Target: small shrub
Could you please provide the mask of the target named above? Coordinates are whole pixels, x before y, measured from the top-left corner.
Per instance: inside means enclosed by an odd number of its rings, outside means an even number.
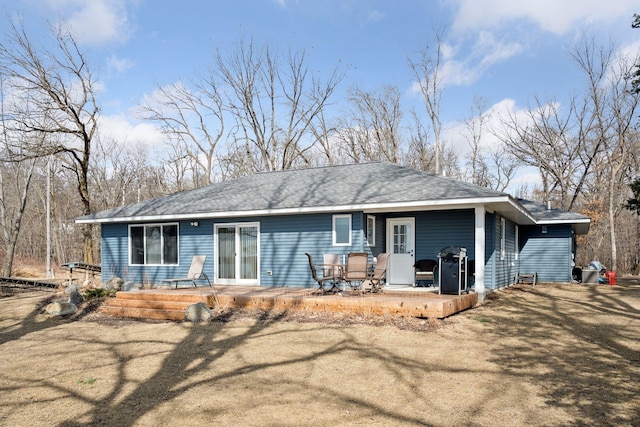
[[[90,289],[85,291],[83,295],[86,300],[90,300],[96,298],[111,297],[115,296],[116,292],[115,290],[110,290],[98,288],[99,289]]]
[[[476,318],[476,320],[481,323],[491,323],[493,322],[492,319],[484,317],[480,317]]]
[[[90,377],[88,378],[82,378],[77,381],[79,385],[80,384],[85,384],[89,385],[94,384],[97,380],[96,378]]]

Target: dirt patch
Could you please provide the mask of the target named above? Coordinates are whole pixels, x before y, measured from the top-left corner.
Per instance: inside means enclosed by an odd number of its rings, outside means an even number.
[[[0,425],[137,425],[232,425],[605,425],[628,426],[640,425],[640,282],[623,278],[615,288],[604,285],[521,285],[491,295],[484,305],[441,321],[325,313],[218,311],[214,321],[204,324],[125,320],[96,313],[97,302],[84,306],[81,312],[66,318],[49,318],[42,309],[56,296],[50,293],[21,293],[0,299],[0,390],[3,396],[0,408]]]

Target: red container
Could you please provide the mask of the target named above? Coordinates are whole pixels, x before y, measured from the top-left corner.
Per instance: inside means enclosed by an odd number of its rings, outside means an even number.
[[[607,279],[610,286],[615,286],[616,282],[616,272],[614,271],[607,271],[606,274]]]

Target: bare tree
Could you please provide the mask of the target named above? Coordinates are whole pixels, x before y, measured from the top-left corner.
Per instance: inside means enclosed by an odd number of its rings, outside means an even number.
[[[337,164],[340,160],[338,153],[339,146],[337,145],[338,137],[337,139],[338,131],[337,126],[331,125],[331,119],[326,116],[324,108],[318,115],[311,129],[314,138],[317,142],[318,150],[320,154],[317,164],[322,165],[326,164],[331,165]],[[314,163],[314,158],[312,157],[310,162]]]
[[[542,185],[542,196],[548,202],[554,195],[559,195],[559,202],[562,208],[571,210],[575,199],[576,183],[580,175],[584,176],[589,171],[583,167],[583,144],[576,129],[576,115],[575,100],[573,100],[565,111],[557,102],[543,102],[536,97],[534,106],[526,110],[524,119],[510,113],[508,118],[503,118],[501,128],[495,131],[496,136],[503,142],[506,150],[523,164],[536,167],[540,174]]]
[[[471,170],[471,181],[473,184],[490,187],[490,183],[488,177],[488,166],[482,155],[481,146],[482,137],[489,118],[489,113],[487,110],[488,103],[486,99],[478,96],[474,96],[473,102],[469,110],[469,116],[463,120],[464,130],[461,134],[468,144],[471,150],[471,152],[467,163]]]
[[[592,217],[591,232],[586,243],[591,253],[609,261],[611,268],[617,269],[617,233],[616,229],[627,191],[630,164],[639,150],[637,133],[633,126],[635,122],[640,94],[633,91],[629,77],[637,58],[627,58],[615,57],[613,46],[599,47],[591,40],[586,39],[576,46],[571,56],[585,76],[586,86],[583,98],[574,97],[564,110],[555,102],[544,103],[537,99],[534,107],[527,110],[524,119],[512,115],[503,122],[503,128],[499,134],[509,152],[525,164],[538,167],[542,181],[542,197],[548,201],[554,196],[559,199],[560,207],[569,210],[576,210],[581,199],[584,211]],[[611,256],[606,256],[605,245]]]
[[[351,110],[341,124],[338,134],[342,149],[351,160],[356,162],[363,161],[387,161],[396,164],[400,162],[402,141],[401,122],[403,115],[400,103],[400,94],[397,88],[390,86],[385,86],[381,92],[366,91],[359,89],[352,89],[349,98]]]
[[[84,215],[92,213],[92,209],[88,178],[92,144],[97,128],[99,109],[96,98],[96,80],[83,54],[79,49],[71,33],[59,28],[54,33],[54,47],[48,48],[38,46],[26,32],[23,25],[11,22],[10,32],[0,44],[0,71],[5,75],[18,100],[12,107],[17,125],[14,131],[30,135],[45,135],[44,139],[23,138],[13,151],[23,153],[23,158],[34,158],[55,155],[59,157],[74,175]],[[83,227],[84,261],[93,263],[93,227],[88,224]]]
[[[615,57],[613,47],[601,48],[597,47],[592,40],[587,40],[575,48],[572,57],[581,68],[587,77],[588,87],[587,96],[589,108],[589,136],[596,148],[598,156],[595,161],[600,157],[604,160],[598,169],[605,174],[606,201],[611,255],[611,269],[617,270],[617,236],[616,227],[617,219],[623,209],[626,193],[628,175],[626,173],[634,156],[640,149],[636,131],[632,128],[635,122],[640,93],[633,91],[629,77],[638,58]]]
[[[5,252],[4,263],[2,271],[2,276],[9,277],[12,275],[12,270],[15,253],[22,222],[25,212],[31,183],[36,162],[36,159],[28,159],[17,162],[7,162],[0,169],[0,226],[5,244],[4,246]],[[6,142],[6,135],[3,141]]]
[[[442,143],[441,138],[442,126],[440,116],[441,101],[444,89],[441,72],[442,63],[442,36],[441,32],[435,32],[435,37],[436,41],[434,46],[427,44],[421,52],[416,60],[409,58],[409,65],[413,73],[424,102],[425,109],[428,116],[430,125],[434,138],[435,173],[440,175],[441,171]]]
[[[231,133],[234,143],[229,149],[228,159],[237,159],[241,154],[244,158],[242,164],[250,166],[252,172],[290,169],[303,164],[311,164],[307,154],[316,141],[313,131],[313,123],[326,107],[343,76],[336,70],[324,81],[308,72],[304,52],[290,53],[282,64],[282,57],[266,47],[260,49],[250,42],[240,44],[236,52],[226,57],[219,51],[217,55],[217,71],[221,80],[228,88],[225,102],[235,121],[235,126]]]
[[[128,144],[120,143],[111,139],[97,139],[94,147],[93,166],[90,173],[92,194],[95,194],[93,205],[98,210],[110,209],[114,207],[136,202],[149,197],[147,189],[144,183],[150,168],[146,149],[142,146],[135,144]]]
[[[412,115],[414,126],[409,128],[409,143],[403,164],[417,170],[421,170],[427,172],[435,172],[435,158],[433,145],[429,145],[429,129],[425,128],[416,112],[412,110]]]
[[[196,181],[195,186],[212,184],[213,180],[214,169],[217,159],[218,145],[224,136],[225,128],[225,119],[223,101],[218,88],[214,74],[210,72],[208,76],[200,78],[195,84],[195,90],[189,89],[180,82],[168,87],[159,87],[154,97],[145,99],[141,107],[141,113],[144,119],[159,123],[162,130],[169,138],[174,147],[174,151],[182,151],[197,168],[193,171],[194,176],[202,178],[202,182]]]

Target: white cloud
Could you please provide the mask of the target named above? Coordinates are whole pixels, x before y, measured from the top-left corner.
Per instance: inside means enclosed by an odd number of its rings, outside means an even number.
[[[525,19],[534,23],[544,30],[559,35],[565,34],[581,24],[591,24],[626,17],[631,22],[633,12],[637,12],[638,4],[637,0],[561,0],[540,0],[523,2],[510,0],[450,0],[450,2],[458,7],[453,26],[454,30],[460,32],[490,28],[506,25],[516,20]]]
[[[100,136],[103,138],[109,138],[120,144],[140,144],[149,147],[162,148],[167,138],[156,128],[149,123],[143,122],[133,123],[122,113],[117,115],[100,116]]]
[[[518,108],[515,100],[507,98],[498,102],[487,109],[485,126],[482,131],[480,142],[480,150],[486,153],[490,150],[501,150],[502,142],[495,133],[503,128],[503,121],[510,121],[513,117],[521,126],[531,122],[531,117],[527,112],[527,108]],[[471,147],[468,140],[465,136],[469,132],[464,123],[454,122],[445,125],[442,136],[444,142],[454,149],[462,163],[471,155]],[[540,185],[540,177],[536,168],[520,166],[517,171],[506,191],[513,195],[517,195],[521,191],[531,190]]]
[[[497,40],[494,36],[486,32],[480,32],[473,46],[469,49],[470,53],[467,57],[460,59],[456,58],[464,53],[460,47],[445,43],[441,44],[441,51],[443,62],[440,71],[440,79],[442,86],[469,86],[477,82],[488,69],[519,54],[524,50],[524,46],[520,43]],[[411,93],[420,93],[419,83],[414,82],[411,89]]]
[[[515,100],[507,98],[494,104],[486,110],[485,121],[480,142],[480,147],[484,149],[497,149],[503,144],[495,134],[501,130],[505,121],[509,122],[513,117],[520,125],[525,126],[531,122],[531,117],[527,112],[528,108],[518,108]],[[468,141],[464,136],[469,132],[464,123],[457,121],[445,125],[443,132],[443,140],[455,147],[457,154],[461,157],[465,157],[472,151]]]
[[[127,13],[125,0],[48,0],[47,3],[54,13],[60,16],[63,24],[69,27],[80,44],[100,45],[108,42],[125,40],[131,35]]]
[[[119,74],[131,68],[135,65],[131,60],[125,58],[121,59],[115,56],[116,55],[111,55],[108,59],[108,68],[116,70]]]
[[[625,76],[634,69],[635,65],[639,63],[640,59],[640,40],[636,40],[636,41],[619,47],[614,54],[612,62],[607,73],[606,80],[609,82],[614,82],[621,77]]]

